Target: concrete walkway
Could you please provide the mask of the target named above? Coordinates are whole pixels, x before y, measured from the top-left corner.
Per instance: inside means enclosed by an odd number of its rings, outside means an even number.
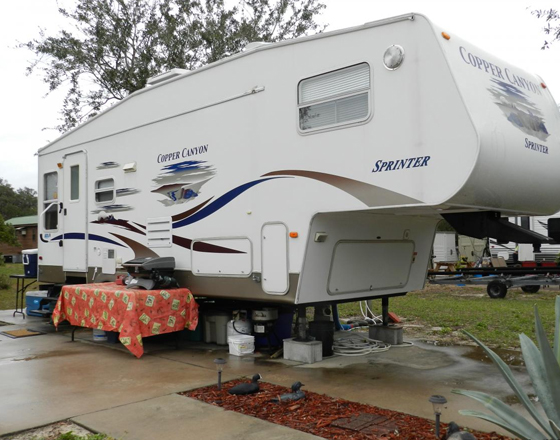
[[[499,431],[494,425],[472,418],[462,417],[456,412],[460,409],[484,409],[474,401],[451,393],[454,388],[483,390],[501,398],[508,398],[512,393],[493,365],[473,359],[473,347],[436,347],[419,344],[406,348],[393,348],[387,352],[358,357],[332,357],[316,364],[306,365],[284,360],[269,360],[261,356],[237,357],[228,354],[227,348],[211,344],[182,342],[178,351],[174,348],[173,341],[163,336],[145,339],[145,355],[138,360],[119,344],[93,342],[91,330],[83,329],[76,332],[77,340],[71,343],[69,327],[58,332],[43,319],[17,315],[14,319],[10,311],[0,311],[0,321],[14,324],[0,327],[0,331],[23,328],[41,331],[46,334],[31,337],[12,339],[0,334],[0,436],[64,420],[71,420],[96,432],[102,432],[123,440],[184,439],[196,436],[211,439],[311,439],[317,437],[240,414],[224,410],[177,394],[179,392],[214,384],[217,377],[213,360],[223,356],[228,362],[223,374],[224,381],[260,373],[265,381],[287,386],[297,380],[304,382],[307,390],[432,419],[432,408],[427,399],[433,394],[445,395],[449,402],[442,416],[444,422],[455,421],[460,424],[485,431]],[[517,374],[522,384],[529,386],[528,377],[520,369]]]

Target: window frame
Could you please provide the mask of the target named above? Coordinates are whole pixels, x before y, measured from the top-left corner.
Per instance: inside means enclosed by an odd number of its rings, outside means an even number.
[[[80,189],[81,183],[80,181],[81,177],[81,168],[80,164],[75,164],[70,166],[70,172],[69,192],[68,203],[79,203],[81,198],[81,187]],[[77,175],[75,178],[73,172],[77,168]],[[78,198],[73,198],[76,194]],[[77,191],[77,194],[74,193]]]
[[[297,125],[297,129],[300,135],[306,135],[343,128],[347,128],[368,123],[371,119],[373,115],[372,94],[372,70],[370,65],[367,61],[362,61],[336,69],[303,78],[298,83],[296,92],[297,108],[296,117]],[[322,77],[326,75],[330,75],[343,70],[352,68],[361,65],[367,65],[369,74],[369,87],[366,89],[357,89],[350,92],[334,94],[325,99],[321,99],[309,101],[302,103],[300,101],[302,83],[309,80]],[[363,118],[353,120],[334,123],[314,128],[302,129],[300,115],[301,109],[312,106],[331,102],[335,103],[337,101],[355,96],[361,95],[366,94],[368,109],[367,115]]]
[[[116,189],[115,180],[114,176],[105,176],[94,181],[94,199],[96,204],[101,206],[104,205],[111,204],[115,203],[116,197]],[[110,190],[112,193],[112,199],[105,201],[98,201],[97,198],[98,194],[103,193],[108,193]],[[112,180],[112,187],[108,188],[99,189],[98,186],[99,183],[108,180]]]
[[[55,209],[56,219],[56,228],[52,229],[47,228],[47,223],[46,223],[48,212],[44,212],[43,219],[41,222],[41,226],[44,231],[49,232],[58,231],[59,227],[59,212],[58,214],[59,206],[59,170],[52,170],[43,173],[43,191],[42,198],[43,196],[42,207],[41,213],[51,204],[56,203]],[[46,199],[47,193],[47,188],[46,179],[47,175],[56,175],[56,191],[55,191],[57,198],[50,199]]]

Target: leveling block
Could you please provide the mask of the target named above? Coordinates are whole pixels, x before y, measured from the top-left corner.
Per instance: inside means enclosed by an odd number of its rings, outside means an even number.
[[[284,359],[307,363],[310,364],[322,361],[323,358],[322,353],[323,349],[321,341],[310,341],[304,342],[295,340],[293,337],[289,339],[284,339],[283,344]]]
[[[372,339],[393,345],[399,345],[403,343],[403,328],[402,324],[389,324],[388,326],[378,325],[374,325],[369,327],[369,338]]]

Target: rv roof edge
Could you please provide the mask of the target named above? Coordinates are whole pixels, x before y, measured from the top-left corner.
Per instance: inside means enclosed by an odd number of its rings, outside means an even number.
[[[260,41],[254,41],[256,42],[251,42],[246,45],[243,50],[245,52],[255,50],[258,48],[272,44],[273,43]]]
[[[183,75],[190,72],[190,70],[178,68],[174,68],[170,70],[161,74],[155,76],[148,79],[146,85],[149,86],[155,85],[176,77]]]

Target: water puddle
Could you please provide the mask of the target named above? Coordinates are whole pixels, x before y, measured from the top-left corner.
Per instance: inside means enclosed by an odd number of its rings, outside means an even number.
[[[507,365],[512,366],[523,366],[525,365],[521,351],[502,349],[492,349]],[[493,363],[492,361],[481,348],[477,346],[478,347],[472,347],[470,351],[462,355],[464,357],[473,360],[490,364]]]
[[[511,395],[506,396],[500,400],[504,401],[503,402],[509,405],[522,404],[517,396],[518,395],[513,394]],[[527,394],[528,398],[533,402],[538,402],[538,398],[539,397],[534,394]]]
[[[58,358],[65,356],[70,356],[80,354],[82,353],[78,351],[71,351],[55,350],[51,351],[42,353],[22,358],[16,358],[9,360],[14,362],[19,361],[23,361],[25,362],[35,360],[53,358],[53,357]]]

